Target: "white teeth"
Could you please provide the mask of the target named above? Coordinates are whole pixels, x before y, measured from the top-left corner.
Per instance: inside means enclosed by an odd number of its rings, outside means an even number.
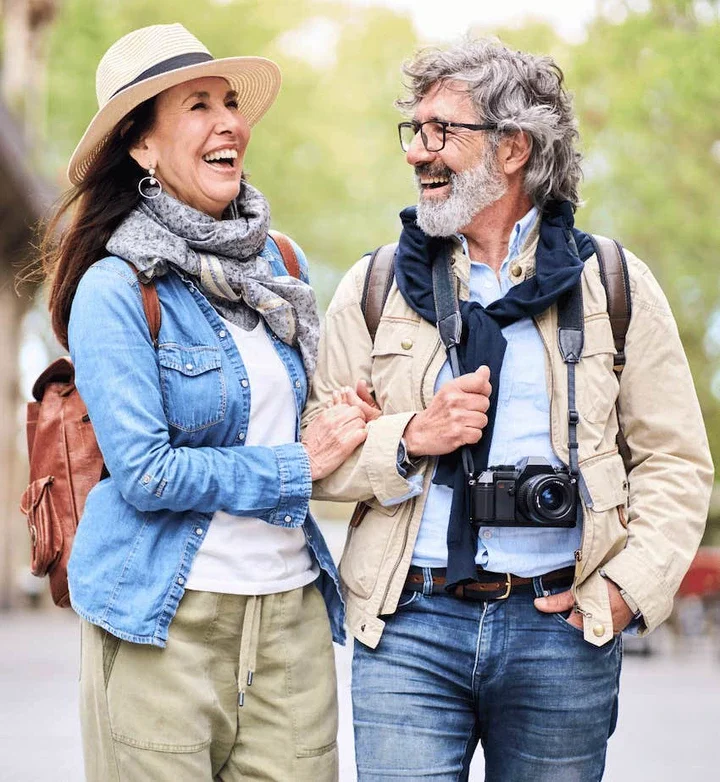
[[[207,154],[202,157],[207,162],[223,160],[232,160],[237,159],[238,153],[236,149],[222,149]]]
[[[432,178],[423,178],[420,180],[422,185],[437,184],[446,184],[450,181],[445,178],[434,177]]]

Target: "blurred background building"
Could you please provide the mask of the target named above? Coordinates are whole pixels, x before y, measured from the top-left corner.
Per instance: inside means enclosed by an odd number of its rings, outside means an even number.
[[[18,575],[27,557],[27,536],[18,508],[18,499],[26,481],[26,463],[23,457],[22,424],[23,392],[20,375],[20,358],[22,346],[22,324],[32,304],[37,283],[27,283],[18,288],[16,283],[35,259],[35,226],[42,218],[54,198],[53,189],[40,174],[39,157],[42,153],[44,113],[38,108],[44,106],[44,76],[46,69],[47,28],[55,13],[55,3],[50,0],[5,0],[3,11],[3,63],[0,86],[0,358],[3,368],[0,378],[0,398],[2,402],[0,421],[0,610],[7,609],[17,602]]]

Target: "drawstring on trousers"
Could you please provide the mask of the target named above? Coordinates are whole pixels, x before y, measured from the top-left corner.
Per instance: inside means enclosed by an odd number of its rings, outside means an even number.
[[[244,706],[246,687],[252,686],[257,660],[257,652],[259,641],[262,597],[256,595],[248,596],[243,623],[238,666],[238,707]]]

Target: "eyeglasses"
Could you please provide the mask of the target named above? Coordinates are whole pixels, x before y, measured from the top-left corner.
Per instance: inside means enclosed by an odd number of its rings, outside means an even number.
[[[418,132],[427,151],[434,152],[442,151],[446,142],[446,131],[448,127],[455,128],[462,128],[475,131],[497,130],[497,124],[473,124],[432,120],[421,123],[414,121],[398,123],[398,130],[401,147],[406,153]]]

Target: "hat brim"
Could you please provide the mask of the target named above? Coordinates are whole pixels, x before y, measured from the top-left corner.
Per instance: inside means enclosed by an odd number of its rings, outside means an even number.
[[[147,79],[126,88],[110,99],[95,115],[73,153],[68,166],[67,177],[75,187],[80,184],[117,124],[139,105],[169,88],[193,79],[214,76],[226,79],[238,96],[238,109],[252,127],[258,122],[274,102],[280,89],[281,77],[279,68],[273,61],[260,57],[234,57],[209,61],[176,69]]]

